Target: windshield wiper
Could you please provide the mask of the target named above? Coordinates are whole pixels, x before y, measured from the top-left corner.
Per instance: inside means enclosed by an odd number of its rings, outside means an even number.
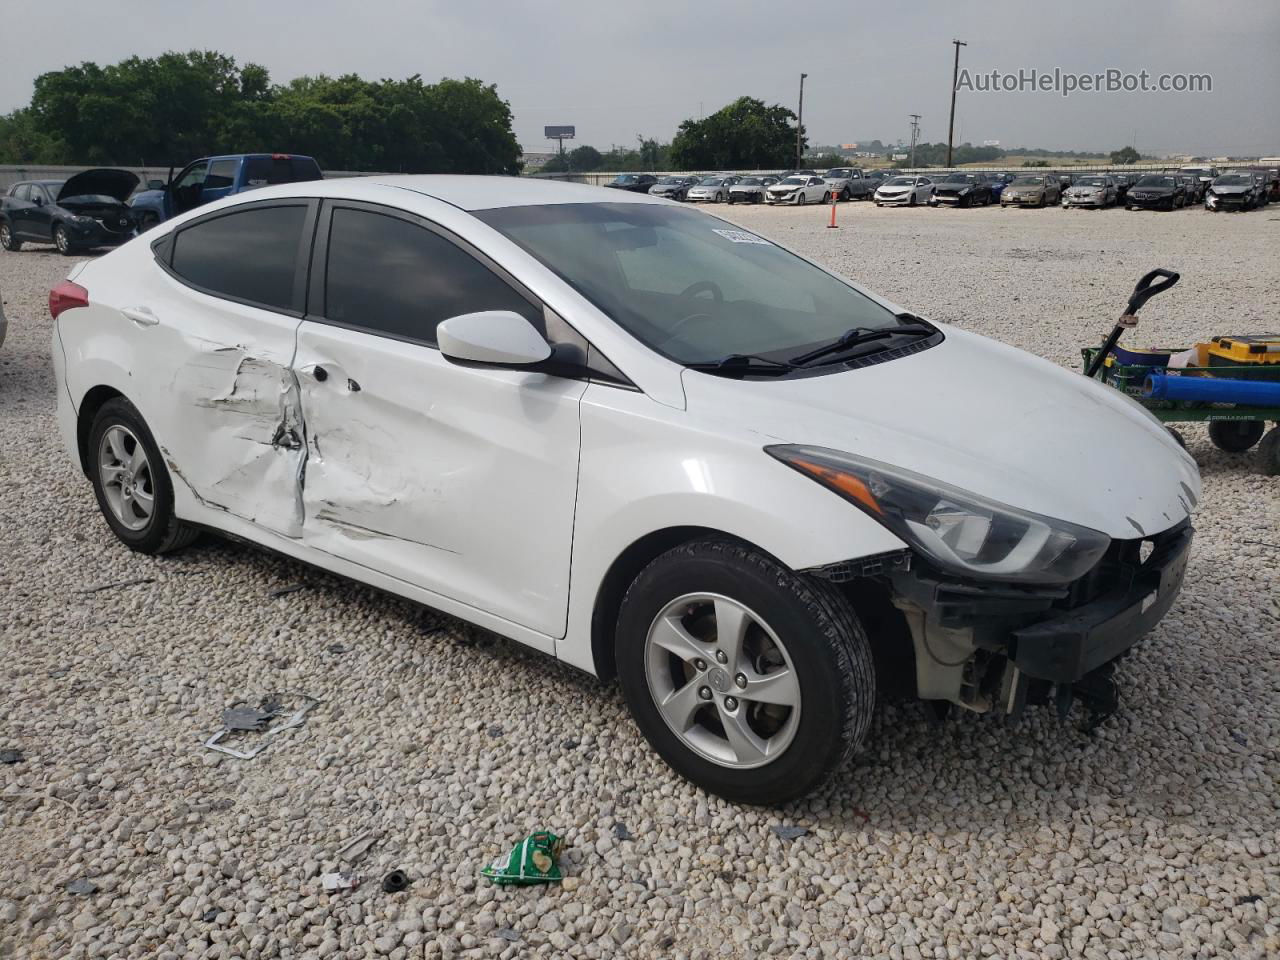
[[[689,369],[713,374],[742,376],[748,374],[770,376],[782,375],[793,369],[793,364],[755,355],[739,354],[731,354],[717,360],[684,364]]]
[[[790,358],[790,363],[796,366],[803,366],[817,359],[844,352],[848,349],[866,343],[899,335],[929,336],[936,332],[934,328],[911,314],[901,314],[898,319],[907,321],[896,327],[880,328],[854,327],[842,334],[836,341],[794,357]]]

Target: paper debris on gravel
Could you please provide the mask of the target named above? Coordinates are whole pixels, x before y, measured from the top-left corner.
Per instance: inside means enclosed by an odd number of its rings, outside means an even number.
[[[354,873],[330,872],[321,875],[320,879],[324,889],[330,892],[356,889],[362,881],[362,877]]]
[[[307,715],[320,701],[316,698],[301,694],[281,694],[266,698],[259,708],[248,707],[245,701],[235,703],[223,713],[223,727],[204,742],[204,747],[238,759],[246,760],[251,759],[267,748],[280,733],[302,725]],[[252,745],[244,749],[237,749],[223,742],[233,734],[249,734],[255,739]],[[266,727],[267,722],[283,715],[284,709],[277,696],[298,704],[297,708],[286,718]]]

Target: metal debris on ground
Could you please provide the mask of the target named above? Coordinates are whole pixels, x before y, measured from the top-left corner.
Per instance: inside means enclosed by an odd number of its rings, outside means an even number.
[[[84,877],[80,877],[68,883],[65,888],[67,892],[78,895],[90,895],[98,891],[98,885],[93,881]]]
[[[397,893],[406,889],[409,885],[409,880],[406,874],[401,870],[397,869],[389,872],[384,878],[382,882],[382,888],[385,893]]]
[[[350,652],[350,648],[340,643],[334,643],[327,648],[329,653],[340,655]]]
[[[519,932],[510,928],[498,928],[493,931],[494,937],[511,942],[516,942],[520,940],[521,936]]]
[[[309,584],[303,583],[295,583],[270,590],[267,594],[269,598],[280,598],[303,590],[307,588]]]
[[[5,749],[0,751],[0,764],[15,764],[24,761],[24,755],[21,750],[15,749]]]
[[[283,716],[283,708],[278,700],[269,697],[259,708],[248,707],[243,701],[232,705],[223,715],[223,727],[204,742],[204,747],[241,760],[251,759],[268,747],[277,735],[286,730],[301,726],[306,716],[320,701],[316,698],[305,695],[279,695],[301,704],[290,714],[267,727],[268,722]],[[237,749],[222,741],[233,733],[249,733],[257,735],[257,742],[245,749]]]
[[[80,595],[86,595],[109,590],[123,588],[137,585],[150,584],[155,582],[155,578],[151,577],[141,577],[124,581],[97,585],[92,587],[77,591]]]
[[[205,922],[213,922],[218,915],[219,911],[215,908],[211,908],[202,915],[202,920]]]
[[[1237,896],[1235,902],[1236,906],[1261,902],[1263,899],[1262,895],[1252,894],[1247,895]]]
[[[780,838],[784,840],[793,840],[804,836],[808,834],[808,829],[804,827],[787,825],[775,824],[769,828]]]
[[[528,885],[541,883],[560,882],[563,878],[557,861],[564,847],[563,839],[548,831],[538,831],[531,834],[513,847],[509,854],[500,857],[482,869],[482,875],[499,885]]]
[[[614,823],[613,832],[616,839],[624,841],[633,839],[633,835],[625,825],[620,823]]]
[[[380,839],[380,836],[367,831],[353,838],[335,852],[336,858],[349,862],[353,862],[361,857]]]
[[[321,875],[320,880],[325,891],[332,892],[356,889],[362,881],[362,877],[353,873],[332,872]]]

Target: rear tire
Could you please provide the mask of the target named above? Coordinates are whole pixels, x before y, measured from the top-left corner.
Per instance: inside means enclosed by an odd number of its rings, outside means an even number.
[[[848,761],[869,730],[876,693],[874,669],[866,634],[847,599],[829,584],[796,574],[745,544],[728,540],[701,540],[675,547],[649,564],[626,591],[619,614],[615,642],[620,683],[632,715],[649,743],[677,773],[704,789],[738,803],[777,804],[808,794]],[[738,630],[722,633],[726,624],[741,624]]]
[[[1220,450],[1230,453],[1242,453],[1250,449],[1258,443],[1266,430],[1264,421],[1232,421],[1216,420],[1209,423],[1208,431],[1211,442]]]
[[[21,250],[22,246],[22,241],[18,240],[13,234],[10,226],[7,222],[0,225],[0,248],[9,252],[17,252]]]
[[[1259,470],[1264,476],[1280,476],[1280,426],[1276,426],[1267,433],[1258,444]]]
[[[179,549],[193,542],[200,531],[175,517],[172,484],[167,467],[149,429],[137,409],[127,400],[118,396],[106,402],[97,412],[90,429],[86,455],[88,469],[100,510],[115,536],[132,550],[146,554],[159,554]]]

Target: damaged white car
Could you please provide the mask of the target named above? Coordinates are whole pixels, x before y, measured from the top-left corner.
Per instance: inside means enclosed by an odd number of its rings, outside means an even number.
[[[222,531],[453,614],[605,678],[617,676],[640,729],[670,766],[706,789],[743,802],[775,803],[804,794],[844,763],[867,736],[878,685],[902,670],[920,698],[1013,715],[1027,704],[1099,695],[1111,664],[1162,618],[1178,594],[1192,538],[1189,516],[1201,489],[1195,464],[1156,421],[1118,391],[967,331],[926,321],[752,232],[697,211],[645,195],[519,178],[439,177],[350,178],[271,187],[202,207],[75,269],[50,295],[60,429],[116,537],[139,552],[180,548],[202,529]]]

